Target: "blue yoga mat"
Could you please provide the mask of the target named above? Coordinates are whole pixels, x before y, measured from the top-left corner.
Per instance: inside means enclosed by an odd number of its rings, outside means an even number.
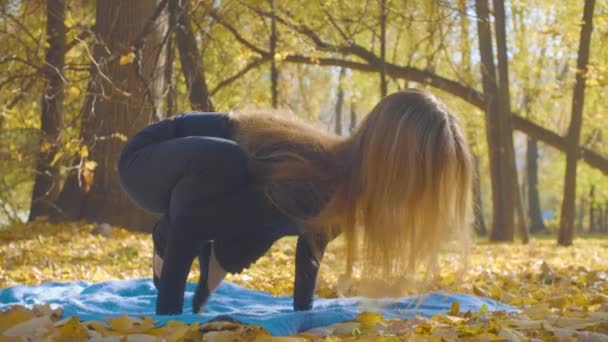
[[[316,328],[354,319],[362,310],[362,303],[371,304],[372,300],[358,297],[327,299],[315,299],[314,310],[302,312],[293,312],[291,297],[277,297],[264,292],[247,289],[224,281],[214,294],[201,314],[197,315],[191,313],[191,302],[196,285],[189,282],[185,298],[184,314],[177,316],[155,316],[156,290],[150,278],[133,280],[111,281],[96,283],[80,281],[61,283],[46,283],[36,286],[16,286],[0,290],[0,310],[5,310],[14,304],[27,305],[49,303],[54,307],[59,305],[64,311],[64,317],[77,316],[82,320],[99,320],[126,314],[133,316],[150,316],[162,325],[173,318],[188,323],[209,321],[219,316],[228,316],[243,323],[260,325],[274,335],[290,335]],[[449,311],[452,302],[459,301],[461,311],[477,311],[485,304],[490,311],[501,310],[512,312],[518,309],[486,298],[463,294],[428,293],[422,297],[411,297],[384,300],[388,304],[379,311],[387,318],[401,318],[405,319],[420,315],[429,317],[435,314]]]

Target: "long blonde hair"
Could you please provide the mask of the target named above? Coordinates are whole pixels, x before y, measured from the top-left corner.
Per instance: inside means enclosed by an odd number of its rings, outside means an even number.
[[[243,114],[236,116],[236,139],[250,157],[250,171],[265,188],[267,196],[280,208],[310,228],[322,231],[336,228],[345,235],[347,250],[347,273],[351,272],[356,260],[360,264],[362,274],[391,278],[415,271],[421,266],[430,271],[436,264],[440,249],[447,241],[460,240],[462,249],[467,249],[470,237],[471,185],[472,171],[470,153],[458,121],[437,98],[428,93],[416,90],[409,90],[389,95],[379,102],[349,138],[342,138],[318,129],[293,117],[273,115]],[[311,215],[300,215],[291,202],[299,194],[293,184],[308,184],[314,195],[311,199],[322,204]]]

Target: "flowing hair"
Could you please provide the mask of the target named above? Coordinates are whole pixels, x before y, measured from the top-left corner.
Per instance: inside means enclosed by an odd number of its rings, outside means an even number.
[[[435,271],[440,248],[449,242],[457,240],[460,251],[467,252],[470,244],[470,226],[472,169],[470,153],[457,118],[437,99],[429,93],[416,90],[409,90],[389,95],[380,101],[350,137],[344,138],[325,132],[292,116],[244,113],[235,115],[237,141],[250,157],[249,166],[251,172],[264,188],[268,197],[279,208],[310,229],[322,232],[337,230],[345,235],[347,273],[351,275],[356,261],[360,266],[361,275],[395,278],[418,271],[420,266],[429,271]],[[299,210],[298,206],[307,206],[314,201],[313,210]],[[299,191],[304,194],[305,201],[298,201]]]

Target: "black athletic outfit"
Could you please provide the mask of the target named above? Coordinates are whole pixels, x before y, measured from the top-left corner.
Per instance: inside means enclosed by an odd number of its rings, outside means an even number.
[[[176,314],[182,312],[185,285],[192,261],[197,255],[201,264],[201,280],[193,302],[193,308],[196,313],[207,299],[209,293],[206,287],[207,269],[211,244],[219,264],[229,273],[238,273],[262,256],[277,239],[289,235],[299,235],[296,252],[296,274],[294,288],[294,310],[309,310],[312,305],[319,263],[315,255],[322,255],[327,243],[326,239],[301,230],[292,220],[276,208],[264,195],[262,185],[255,183],[247,171],[247,155],[233,139],[233,123],[226,113],[184,113],[177,116],[149,125],[130,139],[124,147],[118,165],[119,174],[122,186],[132,200],[144,209],[162,215],[153,232],[155,250],[164,261],[161,279],[154,279],[158,289],[157,314]],[[314,238],[314,250],[311,242]]]

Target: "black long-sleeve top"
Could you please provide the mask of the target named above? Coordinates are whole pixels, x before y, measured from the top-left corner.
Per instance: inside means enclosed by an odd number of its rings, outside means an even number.
[[[303,231],[292,224],[274,228],[267,231],[258,230],[241,235],[223,239],[219,239],[214,242],[214,252],[221,266],[229,272],[238,273],[262,256],[272,245],[279,238],[290,235],[299,235],[296,250],[293,305],[295,310],[310,310],[312,306],[319,266],[328,241],[322,234]],[[138,139],[124,149],[138,149],[150,143],[173,138],[192,136],[205,136],[233,140],[233,125],[227,113],[201,113],[187,112],[166,120],[160,125],[156,125],[159,129],[150,129],[151,125],[138,135]],[[166,232],[159,231],[154,233],[156,242],[161,244]],[[255,221],[250,223],[255,226]]]

